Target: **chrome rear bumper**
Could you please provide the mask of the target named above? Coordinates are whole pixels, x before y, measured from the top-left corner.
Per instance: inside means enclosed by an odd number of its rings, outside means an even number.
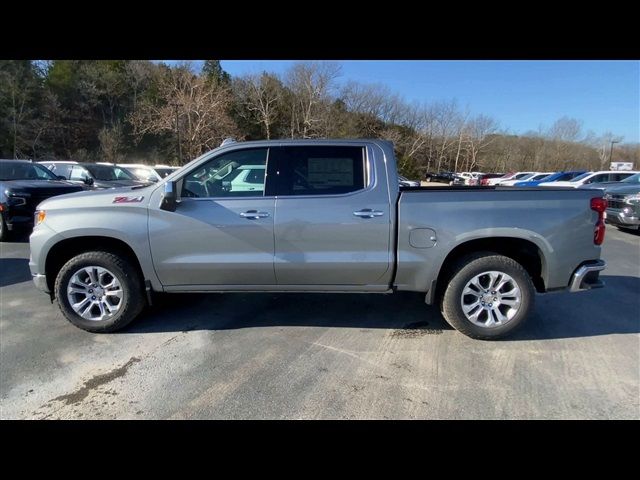
[[[569,292],[575,292],[587,290],[595,288],[601,288],[605,285],[603,281],[599,279],[599,272],[606,268],[606,262],[603,260],[598,260],[581,266],[573,273],[569,288]]]

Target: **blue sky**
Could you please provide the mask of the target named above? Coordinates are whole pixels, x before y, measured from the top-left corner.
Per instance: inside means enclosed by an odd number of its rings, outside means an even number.
[[[341,82],[351,79],[361,82],[385,84],[409,101],[432,101],[456,99],[461,107],[468,107],[472,113],[489,115],[499,121],[502,128],[516,134],[549,126],[563,115],[582,120],[585,131],[592,130],[598,135],[608,131],[624,136],[624,142],[640,142],[640,62],[634,61],[400,61],[360,60],[356,61],[338,61],[342,66]],[[283,73],[294,61],[237,60],[221,62],[223,68],[233,76],[264,71]]]

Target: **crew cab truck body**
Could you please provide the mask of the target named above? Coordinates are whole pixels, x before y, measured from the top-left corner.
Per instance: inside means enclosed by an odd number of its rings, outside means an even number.
[[[582,290],[603,286],[597,275],[606,266],[600,258],[604,230],[603,213],[606,205],[597,191],[546,188],[456,187],[399,187],[392,143],[378,140],[295,140],[229,143],[198,158],[155,185],[66,195],[41,203],[36,215],[38,224],[32,233],[30,266],[36,286],[55,297],[64,315],[76,326],[94,332],[110,332],[126,326],[151,300],[153,292],[220,292],[237,291],[390,293],[397,290],[423,292],[426,303],[438,305],[448,323],[469,336],[487,339],[503,336],[521,324],[533,306],[535,291]],[[229,171],[247,166],[254,171],[263,165],[264,181],[251,191],[227,181]]]

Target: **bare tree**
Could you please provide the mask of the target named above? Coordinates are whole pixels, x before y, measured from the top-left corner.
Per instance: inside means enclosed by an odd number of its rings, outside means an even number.
[[[467,126],[468,136],[469,154],[467,164],[467,170],[471,171],[475,168],[479,161],[480,153],[496,139],[495,134],[498,128],[498,124],[494,119],[484,115],[478,115],[469,121]]]
[[[124,145],[124,137],[121,124],[117,123],[110,127],[103,127],[99,132],[98,137],[100,144],[100,150],[103,160],[112,163],[118,163],[122,161],[123,156],[121,151]]]
[[[294,65],[287,73],[285,77],[285,83],[291,92],[289,109],[290,125],[290,133],[291,137],[313,138],[323,136],[331,120],[329,118],[331,95],[335,80],[340,72],[339,64],[332,62],[302,62]]]
[[[157,90],[157,96],[152,99],[146,98],[138,102],[138,107],[133,112],[130,118],[136,137],[139,139],[146,134],[155,134],[174,132],[180,136],[183,143],[182,148],[188,159],[194,158],[209,149],[216,147],[224,138],[237,133],[237,127],[228,114],[228,109],[232,100],[229,88],[224,85],[206,81],[203,77],[194,74],[189,64],[165,69],[154,76],[154,86]]]
[[[236,92],[249,120],[259,124],[262,128],[267,139],[270,139],[272,135],[272,127],[280,115],[284,96],[282,82],[275,76],[264,72],[260,75],[248,75],[236,81],[234,85]]]

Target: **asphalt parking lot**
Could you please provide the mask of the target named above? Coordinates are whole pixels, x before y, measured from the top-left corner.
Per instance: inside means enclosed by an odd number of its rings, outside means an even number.
[[[535,313],[520,332],[506,341],[486,342],[472,340],[447,327],[436,309],[424,306],[420,294],[342,295],[283,294],[166,295],[123,333],[97,335],[81,331],[67,322],[49,298],[32,287],[28,267],[28,244],[23,241],[0,244],[0,418],[5,419],[380,419],[560,419],[640,419],[640,236],[608,227],[603,256],[609,265],[603,276],[607,288],[587,293],[539,295]]]

